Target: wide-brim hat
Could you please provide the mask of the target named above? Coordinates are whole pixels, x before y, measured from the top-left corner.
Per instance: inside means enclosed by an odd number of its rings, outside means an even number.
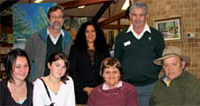
[[[182,54],[181,48],[180,50],[178,47],[171,46],[169,46],[165,48],[163,52],[162,57],[154,60],[154,62],[153,60],[154,64],[158,65],[162,65],[163,64],[163,60],[167,58],[169,58],[175,56],[179,56],[181,59],[185,61],[187,67],[188,64],[189,66],[190,61],[190,57],[183,55]]]

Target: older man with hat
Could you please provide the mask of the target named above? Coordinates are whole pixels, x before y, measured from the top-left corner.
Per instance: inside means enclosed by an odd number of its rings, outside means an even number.
[[[154,106],[200,106],[200,81],[193,75],[186,71],[185,67],[189,65],[190,59],[188,56],[184,56],[179,48],[171,46],[167,46],[164,50],[161,58],[159,58],[153,61],[155,63],[154,64],[162,66],[163,68],[164,73],[161,78],[157,81],[153,92],[149,102],[150,105]]]

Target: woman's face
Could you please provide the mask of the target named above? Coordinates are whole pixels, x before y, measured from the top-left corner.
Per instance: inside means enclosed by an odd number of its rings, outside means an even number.
[[[119,69],[115,67],[107,67],[109,68],[105,68],[103,73],[103,77],[106,83],[107,87],[111,89],[115,88],[119,80],[120,80],[120,75],[121,77]]]
[[[85,36],[86,34],[86,39],[87,43],[94,43],[94,42],[96,38],[96,33],[95,29],[93,25],[89,25],[86,27]]]
[[[16,60],[13,65],[12,68],[13,72],[12,70],[12,77],[14,81],[18,80],[21,81],[25,80],[25,79],[27,76],[29,72],[29,67],[28,62],[26,58],[27,57],[22,56],[18,56],[16,59]]]
[[[48,63],[48,67],[50,70],[50,75],[51,75],[57,79],[59,79],[65,74],[67,67],[66,68],[64,60],[60,59],[58,59],[58,60],[51,63],[52,64]]]

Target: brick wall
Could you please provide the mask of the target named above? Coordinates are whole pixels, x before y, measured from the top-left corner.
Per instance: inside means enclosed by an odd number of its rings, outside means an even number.
[[[165,42],[167,46],[171,45],[176,46],[181,48],[183,52],[183,54],[187,55],[191,57],[191,62],[189,67],[187,67],[188,71],[200,78],[200,0],[140,0],[140,1],[144,2],[148,5],[149,9],[149,13],[148,24],[152,26],[154,26],[154,20],[156,19],[172,17],[176,16],[180,16],[181,18],[181,33],[182,39],[177,41],[165,41]],[[195,36],[195,38],[187,38],[187,35],[188,33],[196,35]],[[133,0],[134,2],[139,1],[139,0]]]

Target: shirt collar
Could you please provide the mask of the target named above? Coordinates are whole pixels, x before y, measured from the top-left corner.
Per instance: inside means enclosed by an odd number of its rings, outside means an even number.
[[[64,38],[64,33],[63,29],[61,29],[61,33],[57,34],[60,35],[61,34]],[[48,27],[47,29],[47,35],[53,36],[50,34]]]
[[[48,28],[47,29],[47,34],[50,38],[54,45],[55,44],[56,44],[61,34],[62,35],[64,38],[64,33],[62,29],[61,28],[61,33],[60,32],[56,38],[55,38],[51,35]]]
[[[164,83],[167,84],[167,80],[168,80],[167,76],[164,74],[161,78]],[[171,82],[183,76],[186,71],[187,70],[183,70],[182,74],[173,80],[169,82]]]
[[[105,90],[109,90],[109,89],[106,84],[107,83],[104,83],[102,89]],[[117,84],[116,88],[122,87],[122,81],[119,81]]]
[[[151,33],[150,27],[146,24],[145,25],[143,31],[138,35],[133,29],[134,26],[131,24],[126,32],[126,33],[131,32],[132,32],[133,35],[138,39],[139,39],[143,36],[146,31],[150,33]]]

